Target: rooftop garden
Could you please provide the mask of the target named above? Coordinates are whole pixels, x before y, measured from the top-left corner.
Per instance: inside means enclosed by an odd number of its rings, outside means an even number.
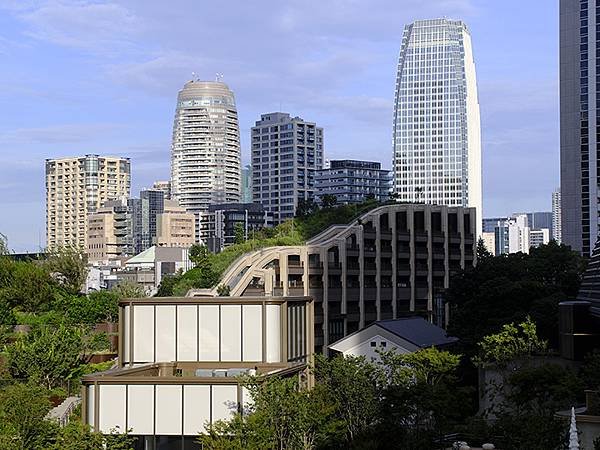
[[[304,245],[307,240],[315,236],[332,225],[349,223],[363,214],[381,205],[378,201],[369,199],[359,204],[347,205],[335,205],[334,201],[325,201],[322,207],[311,201],[301,202],[295,218],[288,220],[273,228],[265,228],[259,231],[252,232],[246,240],[242,229],[236,237],[236,243],[226,248],[222,252],[215,254],[210,253],[204,248],[197,246],[192,247],[190,257],[197,267],[186,272],[164,279],[156,296],[184,296],[190,288],[211,288],[217,285],[222,275],[231,264],[243,254],[263,248],[278,246],[285,246]]]

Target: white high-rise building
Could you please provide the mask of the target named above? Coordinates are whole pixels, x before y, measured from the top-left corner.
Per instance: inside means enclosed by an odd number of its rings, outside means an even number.
[[[394,154],[393,158],[394,188],[400,201],[420,202],[452,206],[475,207],[477,212],[477,235],[481,237],[482,197],[480,118],[475,69],[470,34],[465,24],[460,21],[443,19],[417,21],[405,27],[400,51],[396,85],[393,136]]]
[[[562,241],[562,236],[561,213],[561,193],[560,189],[558,189],[552,193],[552,237],[559,245]]]
[[[238,119],[234,95],[225,83],[193,80],[185,84],[183,89],[179,92],[173,130],[171,172],[171,197],[189,212],[196,214],[207,210],[210,204],[217,203],[239,202],[241,193],[241,156]],[[198,220],[195,226],[198,230]]]

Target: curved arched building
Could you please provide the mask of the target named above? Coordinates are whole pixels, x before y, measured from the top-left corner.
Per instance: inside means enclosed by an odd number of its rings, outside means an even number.
[[[335,341],[376,321],[418,314],[439,325],[444,325],[447,317],[443,300],[444,291],[448,288],[451,274],[475,265],[476,255],[476,217],[474,208],[399,203],[384,205],[370,211],[348,224],[331,226],[302,245],[264,248],[241,256],[225,271],[217,286],[228,285],[231,296],[248,297],[309,296],[314,299],[315,350],[326,352],[327,346]],[[189,296],[219,296],[219,286],[209,290],[191,290]]]
[[[393,159],[394,189],[401,201],[420,202],[451,206],[475,207],[477,211],[477,235],[481,233],[482,202],[480,118],[475,69],[470,34],[463,21],[443,19],[417,21],[405,27],[399,58],[396,87],[393,132],[394,155]]]
[[[238,119],[234,95],[225,83],[219,82],[193,80],[186,83],[178,96],[173,132],[171,168],[172,197],[189,212],[197,213],[207,210],[210,204],[219,203],[239,202],[241,193],[241,156]]]

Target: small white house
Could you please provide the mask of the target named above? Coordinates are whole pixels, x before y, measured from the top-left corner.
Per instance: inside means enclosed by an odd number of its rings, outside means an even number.
[[[421,317],[407,317],[390,320],[384,320],[375,322],[365,328],[347,336],[330,345],[330,349],[341,353],[345,356],[363,356],[370,360],[379,361],[378,351],[394,350],[398,354],[408,353],[429,347],[444,347],[457,342],[458,338],[448,336],[444,329],[432,324]]]

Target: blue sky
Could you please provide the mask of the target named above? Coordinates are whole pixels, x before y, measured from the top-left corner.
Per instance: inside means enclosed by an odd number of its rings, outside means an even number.
[[[216,73],[224,73],[224,79],[235,92],[241,128],[243,161],[248,162],[248,132],[261,113],[283,110],[316,122],[325,128],[325,158],[347,157],[379,160],[391,167],[391,130],[396,63],[404,24],[417,19],[444,17],[463,19],[471,29],[477,72],[481,112],[483,156],[484,216],[502,215],[517,211],[550,210],[551,192],[559,183],[558,100],[558,14],[556,1],[474,0],[311,0],[262,1],[150,0],[127,1],[53,0],[43,1],[1,0],[0,11],[0,231],[8,236],[10,247],[17,251],[34,250],[44,244],[45,224],[44,158],[100,153],[132,158],[132,195],[159,179],[168,179],[171,130],[177,92],[194,71],[203,79],[213,79]]]

